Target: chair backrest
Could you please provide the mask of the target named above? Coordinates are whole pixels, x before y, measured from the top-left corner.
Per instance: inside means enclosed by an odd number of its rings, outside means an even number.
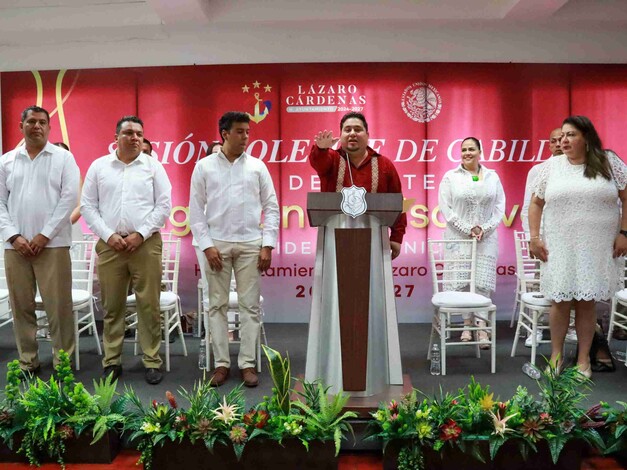
[[[96,254],[95,248],[97,240],[93,238],[90,240],[76,241],[72,242],[72,246],[70,250],[72,273],[72,289],[78,289],[85,290],[92,294],[93,292],[94,269]]]
[[[532,258],[529,249],[529,239],[527,235],[524,231],[514,231],[514,236],[516,260],[516,272],[520,279],[529,278],[535,278],[539,277],[540,267],[540,261]],[[523,288],[526,292],[525,286]]]
[[[165,286],[166,290],[171,291],[176,294],[178,294],[178,282],[180,263],[180,249],[181,241],[179,237],[171,237],[171,238],[163,240],[162,259],[162,285]]]
[[[465,290],[468,285],[468,292],[475,292],[476,270],[476,246],[477,242],[475,238],[466,240],[428,240],[428,247],[431,269],[434,293],[449,291],[458,291]]]
[[[176,236],[171,232],[161,232],[161,237],[163,242],[162,249],[162,256],[164,259],[171,258],[172,254],[170,251],[175,249],[175,243],[165,243],[168,242],[173,242],[181,238]]]

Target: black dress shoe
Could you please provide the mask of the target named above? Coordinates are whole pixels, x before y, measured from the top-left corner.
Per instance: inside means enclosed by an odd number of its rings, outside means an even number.
[[[148,384],[154,385],[158,384],[162,381],[163,375],[162,371],[160,369],[156,368],[146,368],[145,373],[145,379]]]
[[[111,382],[115,381],[116,380],[121,376],[123,371],[121,365],[110,365],[112,366],[107,366],[105,367],[102,375],[102,380],[106,379],[109,375],[112,375]]]

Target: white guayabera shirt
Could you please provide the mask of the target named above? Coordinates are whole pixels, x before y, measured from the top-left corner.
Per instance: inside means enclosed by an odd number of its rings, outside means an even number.
[[[214,246],[214,240],[233,242],[246,242],[262,239],[262,246],[275,247],[278,238],[279,216],[279,208],[272,180],[265,164],[260,160],[244,153],[232,163],[220,152],[199,160],[192,175],[190,193],[190,219],[191,229],[201,251]],[[263,213],[263,227],[261,227],[261,217]]]

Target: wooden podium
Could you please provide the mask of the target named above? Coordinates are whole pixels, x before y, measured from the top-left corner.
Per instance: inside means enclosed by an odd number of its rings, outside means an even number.
[[[342,390],[350,392],[351,396],[372,396],[382,393],[387,385],[399,385],[403,383],[388,231],[402,211],[402,195],[389,193],[366,194],[367,212],[355,218],[340,211],[341,193],[308,193],[307,209],[310,225],[318,228],[318,233],[305,379],[311,381],[320,378],[336,393]]]

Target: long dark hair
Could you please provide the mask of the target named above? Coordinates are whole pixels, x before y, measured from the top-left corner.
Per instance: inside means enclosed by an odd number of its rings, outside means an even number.
[[[595,128],[590,119],[585,116],[579,115],[574,115],[565,119],[562,125],[566,124],[570,124],[581,132],[586,142],[586,161],[584,174],[587,178],[594,179],[599,174],[604,178],[608,180],[612,180],[611,170],[607,156],[603,148],[602,142]]]

